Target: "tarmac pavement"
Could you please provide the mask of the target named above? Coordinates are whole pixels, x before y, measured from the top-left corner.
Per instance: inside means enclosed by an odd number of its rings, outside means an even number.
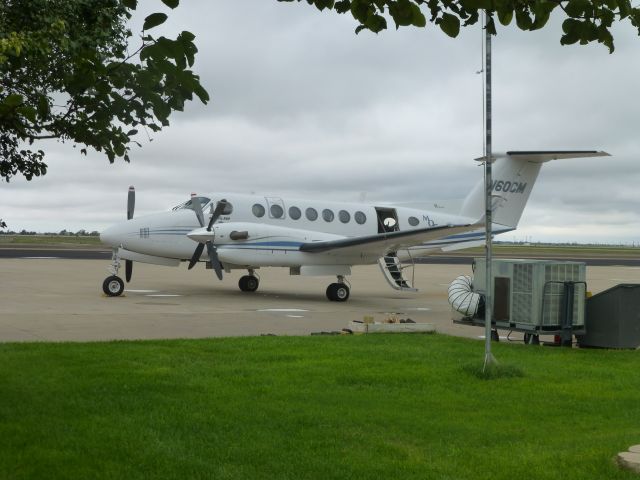
[[[95,341],[129,339],[195,338],[270,334],[285,335],[306,335],[313,332],[339,330],[346,327],[351,320],[362,320],[365,315],[380,321],[390,316],[432,323],[440,333],[476,338],[483,334],[483,329],[453,324],[447,297],[447,286],[458,275],[471,273],[470,265],[416,265],[415,284],[421,290],[417,293],[396,292],[388,286],[377,266],[354,267],[352,276],[348,278],[352,286],[350,299],[343,303],[327,301],[324,290],[334,279],[330,277],[310,277],[288,276],[288,269],[276,268],[257,270],[261,278],[260,289],[254,293],[240,292],[236,283],[244,271],[233,271],[220,283],[211,270],[205,270],[201,264],[189,272],[184,264],[175,268],[135,263],[132,281],[122,297],[107,297],[102,292],[102,282],[108,275],[109,261],[22,258],[18,259],[0,259],[0,342],[23,341]],[[640,267],[587,267],[588,290],[596,293],[619,283],[640,283]]]

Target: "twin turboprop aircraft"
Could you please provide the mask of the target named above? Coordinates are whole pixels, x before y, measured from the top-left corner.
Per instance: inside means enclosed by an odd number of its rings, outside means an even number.
[[[134,218],[135,190],[130,186],[126,222],[116,224],[101,233],[101,241],[113,248],[111,275],[103,282],[103,292],[109,296],[118,296],[124,292],[124,283],[118,274],[123,259],[127,283],[131,280],[133,261],[174,267],[187,260],[189,269],[203,261],[222,281],[223,273],[236,269],[247,270],[248,274],[240,278],[239,287],[244,292],[255,292],[260,284],[256,270],[262,267],[287,267],[292,275],[335,276],[338,280],[327,287],[326,296],[331,301],[346,301],[351,293],[347,278],[353,266],[378,263],[386,280],[394,289],[416,291],[402,273],[402,262],[420,256],[484,245],[484,182],[480,181],[470,192],[457,210],[441,208],[423,209],[383,204],[373,205],[226,193],[220,193],[209,196],[195,196],[166,212]],[[493,157],[493,232],[497,234],[514,230],[517,226],[542,164],[551,160],[587,157],[608,156],[604,151],[511,151]]]

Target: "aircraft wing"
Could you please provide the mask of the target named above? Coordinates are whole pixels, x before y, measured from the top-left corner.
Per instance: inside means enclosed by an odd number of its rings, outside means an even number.
[[[403,231],[398,231],[378,234],[325,241],[304,243],[300,247],[300,252],[319,253],[333,252],[346,255],[361,254],[383,256],[391,252],[422,244],[424,242],[442,239],[448,236],[472,231],[482,227],[483,223],[474,223],[476,224],[439,226],[435,227]]]

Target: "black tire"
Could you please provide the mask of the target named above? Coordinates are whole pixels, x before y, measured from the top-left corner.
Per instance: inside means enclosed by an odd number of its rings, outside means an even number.
[[[333,283],[329,285],[326,290],[326,297],[331,301],[335,301],[334,293],[334,289],[335,283],[334,285]]]
[[[349,297],[350,293],[350,289],[346,284],[342,283],[331,283],[327,288],[326,292],[327,298],[331,301],[335,301],[342,302],[346,301]]]
[[[499,334],[497,330],[492,330],[491,333],[491,340],[495,342],[499,342],[500,341],[499,336]]]
[[[250,275],[246,275],[241,277],[238,284],[241,291],[246,292],[254,292],[258,289],[259,281],[257,277]]]
[[[119,296],[123,293],[124,289],[124,283],[122,279],[117,276],[113,275],[106,278],[103,283],[103,292],[108,296],[112,297]]]

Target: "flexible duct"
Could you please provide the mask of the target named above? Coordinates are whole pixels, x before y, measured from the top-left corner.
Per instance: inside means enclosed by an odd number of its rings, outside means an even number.
[[[477,312],[481,299],[481,295],[473,291],[471,276],[461,275],[456,278],[450,285],[448,288],[448,300],[453,309],[465,316],[474,316]]]

